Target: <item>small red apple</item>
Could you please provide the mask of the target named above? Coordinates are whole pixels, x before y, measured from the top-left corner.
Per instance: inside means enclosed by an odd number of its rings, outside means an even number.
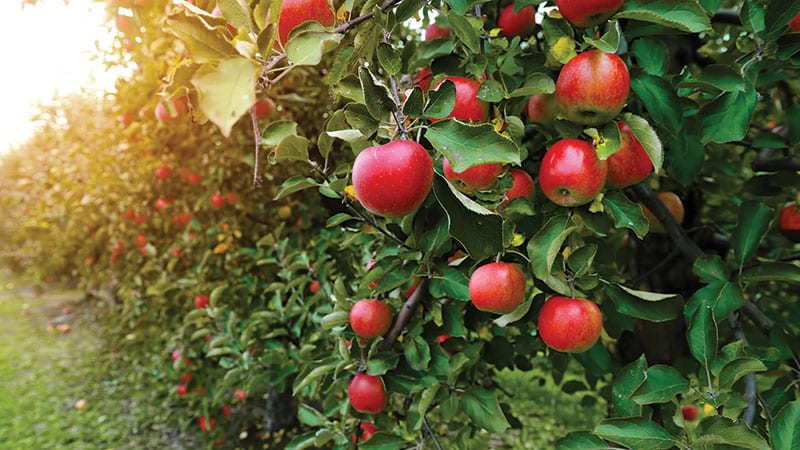
[[[369,375],[366,373],[357,373],[350,382],[348,388],[348,396],[351,404],[356,411],[364,413],[376,414],[380,412],[385,406],[387,402],[387,395],[384,384],[381,377]]]
[[[624,62],[618,55],[597,50],[590,50],[579,54],[567,62],[561,70],[556,83],[555,97],[560,113],[569,120],[575,123],[594,126],[606,123],[619,114],[626,102],[630,89],[630,75]]]
[[[182,249],[179,247],[175,247],[177,248],[173,248],[171,252],[174,257],[179,257],[182,253]]]
[[[199,295],[194,298],[194,303],[196,307],[197,308],[201,309],[206,307],[209,303],[209,296],[205,295]]]
[[[202,182],[202,176],[198,174],[193,172],[188,172],[185,177],[187,181],[188,182],[192,184],[198,184]]]
[[[176,391],[178,396],[185,396],[187,393],[187,389],[185,385],[181,384],[180,383],[177,387]]]
[[[223,414],[226,418],[229,418],[231,414],[231,410],[230,406],[226,405],[222,405],[221,410]]]
[[[254,112],[256,117],[260,119],[263,118],[267,118],[273,115],[275,111],[275,105],[273,101],[269,98],[265,98],[257,101],[253,106]]]
[[[432,40],[438,38],[446,38],[450,37],[452,32],[451,28],[447,27],[443,27],[439,26],[436,22],[432,22],[425,30],[425,40],[427,41]]]
[[[122,216],[123,219],[128,221],[132,221],[134,220],[136,216],[135,211],[131,208],[127,208],[124,212]]]
[[[133,114],[129,113],[123,113],[118,116],[118,121],[125,126],[128,126],[133,123],[134,119],[134,118]]]
[[[161,211],[172,204],[171,200],[167,198],[163,197],[162,197],[158,199],[157,200],[155,204],[155,208],[157,211]]]
[[[685,405],[681,407],[681,411],[683,418],[687,421],[693,421],[697,419],[698,415],[698,410],[696,406],[692,405]]]
[[[550,200],[559,205],[568,207],[581,205],[590,202],[602,189],[606,182],[607,168],[607,163],[599,159],[595,150],[591,144],[585,141],[571,138],[567,138],[557,142],[548,149],[541,163],[539,175],[539,182],[543,192]]]
[[[315,294],[320,291],[321,286],[319,282],[320,281],[314,280],[309,283],[308,289],[311,294]]]
[[[601,24],[610,18],[621,6],[623,0],[556,0],[556,4],[561,15],[574,25],[580,28],[589,28]]]
[[[370,422],[361,421],[359,425],[362,431],[361,440],[366,441],[370,439],[378,430],[374,423]]]
[[[349,317],[349,321],[352,328],[359,336],[368,339],[384,335],[389,330],[392,320],[392,312],[388,304],[376,299],[363,299],[355,303],[351,309]]]
[[[780,209],[778,220],[779,231],[788,239],[793,242],[800,242],[800,209],[796,203],[787,203]]]
[[[334,14],[327,0],[282,0],[278,24],[278,35],[280,43],[284,45],[287,43],[290,32],[304,22],[312,20],[317,22],[327,27],[333,25],[334,21]]]
[[[186,112],[186,106],[184,97],[174,99],[171,103],[172,110],[165,104],[163,100],[158,102],[154,110],[154,114],[157,120],[161,122],[171,122],[183,116]]]
[[[497,24],[504,36],[508,38],[518,36],[525,37],[531,35],[535,30],[535,9],[531,6],[527,6],[515,11],[515,5],[512,3],[502,9],[498,17]]]
[[[166,166],[161,166],[156,169],[155,174],[157,179],[161,180],[165,180],[171,176],[172,170],[170,167]]]
[[[226,202],[227,202],[233,205],[237,203],[239,199],[239,195],[233,192],[227,192],[224,197],[225,197]]]
[[[538,333],[546,345],[558,351],[576,353],[586,351],[596,343],[600,336],[602,329],[602,315],[597,304],[586,299],[570,298],[555,295],[545,302],[540,311],[537,323]]]
[[[503,262],[493,262],[478,267],[473,273],[469,281],[469,293],[471,302],[479,310],[502,314],[510,313],[516,309],[524,298],[526,287],[526,279],[521,269],[515,264]]]
[[[432,70],[428,67],[423,67],[417,74],[414,78],[413,83],[421,89],[426,92],[430,89],[430,85],[433,78],[432,74]]]
[[[210,200],[212,206],[217,209],[222,208],[225,204],[225,199],[221,194],[217,193],[213,195],[212,196]]]
[[[142,233],[138,233],[136,237],[136,245],[139,247],[143,247],[148,244],[147,243],[147,236]]]
[[[525,112],[528,118],[531,123],[537,123],[547,127],[552,127],[554,121],[558,113],[558,107],[553,94],[540,94],[532,94],[526,106]]]
[[[504,207],[512,200],[517,197],[524,197],[532,201],[533,199],[535,187],[533,179],[528,173],[521,169],[514,168],[509,171],[513,178],[513,182],[512,187],[506,190],[504,194],[505,198],[500,206]]]
[[[205,432],[213,430],[215,426],[215,419],[213,418],[208,418],[207,421],[205,416],[199,416],[198,420],[201,430]]]
[[[608,170],[607,177],[607,185],[614,188],[622,188],[636,184],[646,179],[653,170],[652,161],[628,125],[624,121],[619,121],[618,126],[620,134],[620,148],[607,159]]]
[[[175,361],[179,360],[182,354],[180,350],[176,349],[174,349],[171,353],[171,357],[173,361]]]
[[[673,192],[664,191],[662,192],[657,192],[656,195],[666,207],[677,223],[681,224],[684,218],[685,210],[682,201],[678,195]],[[668,233],[663,225],[648,208],[642,205],[643,211],[644,214],[650,224],[650,232],[662,234]]]
[[[788,22],[788,24],[791,30],[795,32],[800,32],[800,12],[798,12],[798,14],[792,19]]]
[[[449,80],[455,84],[456,94],[455,105],[452,111],[446,118],[454,118],[458,120],[469,122],[484,122],[488,120],[489,116],[489,105],[485,102],[477,97],[478,91],[481,85],[480,81],[458,76],[447,76],[440,80],[435,87],[438,88],[445,80]],[[432,122],[440,120],[431,118]]]
[[[234,392],[234,397],[238,399],[240,401],[245,401],[246,397],[246,391],[242,389],[236,389]]]
[[[448,159],[444,158],[442,163],[444,176],[460,191],[466,193],[471,193],[477,190],[482,190],[487,189],[492,186],[500,174],[503,168],[502,164],[497,163],[481,164],[473,166],[461,172],[454,172]]]
[[[366,148],[359,153],[355,160],[352,172],[352,179],[356,198],[367,210],[382,216],[395,218],[404,216],[416,210],[426,198],[432,186],[433,178],[433,165],[432,160],[426,149],[416,142],[408,140],[395,140],[386,144]]]

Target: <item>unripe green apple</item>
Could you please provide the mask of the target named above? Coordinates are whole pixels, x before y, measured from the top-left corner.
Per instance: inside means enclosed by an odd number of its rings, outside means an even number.
[[[636,184],[646,179],[653,170],[652,162],[645,150],[628,125],[624,121],[619,121],[618,126],[620,134],[620,148],[607,159],[608,170],[607,179],[607,185],[614,188],[622,188]]]
[[[597,50],[590,50],[579,54],[567,62],[561,70],[556,83],[555,97],[561,115],[575,123],[594,126],[606,123],[618,115],[625,105],[630,89],[630,75],[624,62],[618,55]]]
[[[539,175],[539,183],[545,196],[558,205],[569,207],[582,205],[590,202],[602,189],[606,183],[607,167],[606,161],[600,160],[593,146],[588,142],[568,137],[557,142],[548,149],[541,163]]]
[[[545,302],[540,311],[537,323],[538,333],[546,345],[558,351],[576,353],[585,351],[592,347],[598,340],[602,331],[602,315],[597,304],[589,300],[559,296],[554,296]]]
[[[431,188],[433,180],[433,164],[429,154],[419,143],[409,140],[395,140],[383,145],[374,146],[362,150],[357,156],[353,166],[352,179],[356,198],[366,209],[376,214],[387,217],[402,217],[416,210],[426,198]]]
[[[589,28],[601,24],[610,18],[620,7],[623,1],[621,0],[556,0],[556,4],[561,15],[574,25],[580,28]]]
[[[281,44],[284,45],[288,42],[288,37],[291,31],[304,22],[309,21],[315,21],[327,27],[333,25],[334,21],[334,14],[327,0],[283,0],[281,3],[280,15],[278,21],[278,37]]]
[[[531,35],[535,30],[535,9],[531,6],[522,7],[519,11],[515,11],[515,5],[512,3],[503,8],[498,17],[497,25],[501,29],[501,33],[508,38],[518,36],[525,37]]]
[[[350,382],[348,388],[348,396],[351,404],[356,411],[364,413],[376,414],[383,410],[387,402],[387,396],[383,382],[381,377],[369,375],[366,373],[357,373]]]
[[[470,278],[468,287],[471,301],[478,310],[502,314],[510,313],[516,309],[524,298],[526,287],[525,277],[521,269],[515,264],[503,262],[492,262],[479,267],[475,270]]]
[[[440,80],[435,87],[438,88],[445,80],[449,80],[455,84],[456,95],[455,105],[452,111],[446,118],[453,118],[467,122],[484,122],[488,120],[489,116],[489,105],[485,102],[477,97],[478,91],[481,85],[480,81],[458,76],[447,76]],[[435,122],[436,118],[430,121]]]
[[[477,190],[481,190],[486,189],[492,186],[502,171],[502,164],[496,163],[481,164],[473,166],[461,172],[455,172],[452,168],[448,159],[444,158],[442,163],[444,177],[455,185],[458,190],[465,193],[471,193]]]
[[[359,336],[368,339],[384,335],[390,328],[392,321],[392,312],[388,304],[376,299],[363,299],[355,303],[351,309],[349,317],[349,321],[352,328]]]

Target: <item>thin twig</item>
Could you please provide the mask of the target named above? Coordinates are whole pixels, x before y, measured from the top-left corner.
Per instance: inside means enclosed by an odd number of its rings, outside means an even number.
[[[262,180],[260,173],[260,152],[261,140],[260,129],[255,109],[255,104],[250,109],[250,115],[252,122],[254,133],[255,146],[254,151],[254,166],[253,185],[257,188],[261,187]]]
[[[426,415],[423,418],[423,422],[425,426],[427,432],[433,441],[434,444],[437,449],[438,450],[442,450],[442,447],[437,437],[433,432],[432,427],[431,429],[430,425]]]
[[[406,325],[411,319],[417,306],[422,300],[428,296],[428,290],[429,278],[424,278],[404,304],[396,316],[394,321],[390,329],[386,334],[383,341],[379,344],[378,351],[385,351],[390,349],[402,332]]]

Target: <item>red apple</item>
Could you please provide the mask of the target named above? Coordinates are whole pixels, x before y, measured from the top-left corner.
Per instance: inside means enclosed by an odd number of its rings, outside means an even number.
[[[156,169],[155,174],[157,179],[162,180],[169,178],[172,172],[171,168],[167,166],[161,166]]]
[[[260,119],[263,118],[267,118],[273,115],[275,111],[275,105],[273,101],[269,98],[265,98],[258,101],[253,105],[254,112],[256,117]]]
[[[525,112],[528,118],[531,123],[537,123],[548,127],[552,127],[554,120],[558,114],[558,108],[553,94],[532,94],[526,106]]]
[[[621,6],[623,0],[556,0],[556,4],[561,15],[574,25],[580,28],[589,28],[601,24],[610,18]]]
[[[558,351],[576,353],[585,351],[592,347],[598,340],[602,330],[602,315],[597,304],[586,299],[570,298],[555,295],[545,302],[540,311],[537,323],[538,333],[546,345]]]
[[[144,233],[139,233],[136,237],[136,245],[139,247],[144,247],[147,243],[147,237]]]
[[[539,182],[543,192],[550,200],[559,205],[568,207],[581,205],[590,202],[602,189],[606,182],[607,168],[606,161],[601,161],[592,145],[588,142],[576,139],[568,138],[557,142],[548,149],[541,163],[539,175]]]
[[[415,85],[421,89],[426,92],[430,89],[430,85],[433,78],[431,69],[429,67],[425,67],[420,70],[415,77],[413,81]]]
[[[455,84],[456,94],[456,98],[454,107],[452,111],[446,118],[454,118],[458,120],[469,122],[484,122],[488,120],[489,116],[489,105],[476,97],[481,83],[480,81],[458,76],[447,76],[439,81],[435,87],[438,88],[445,80],[449,80]],[[430,119],[434,122],[441,119]]]
[[[134,210],[131,208],[127,208],[124,212],[122,216],[123,220],[131,221],[135,220],[136,215]]]
[[[431,188],[433,180],[433,162],[425,148],[416,142],[408,140],[395,140],[386,144],[366,148],[359,153],[354,163],[352,174],[353,186],[357,200],[368,210],[376,214],[387,217],[402,217],[416,210],[426,198]]]
[[[376,414],[380,412],[385,406],[387,402],[387,396],[382,379],[378,376],[373,376],[366,373],[357,373],[350,382],[348,388],[348,396],[351,404],[356,411],[364,413]]]
[[[355,303],[351,309],[349,317],[349,321],[352,328],[359,336],[368,339],[384,335],[389,330],[392,320],[392,312],[388,304],[376,299],[363,299]]]
[[[321,288],[320,282],[316,280],[314,280],[309,283],[308,289],[311,294],[316,294]]]
[[[226,405],[222,405],[221,410],[223,414],[226,418],[229,418],[231,414],[231,410],[230,406]]]
[[[796,203],[787,203],[780,211],[778,220],[779,230],[785,237],[793,242],[800,242],[800,210]]]
[[[134,118],[133,114],[129,113],[123,113],[118,116],[118,121],[125,126],[128,126],[133,123],[134,119]]]
[[[474,271],[469,281],[469,293],[471,302],[479,310],[502,314],[510,313],[516,309],[524,298],[526,287],[526,279],[521,269],[515,264],[503,262],[492,262],[479,267]]]
[[[167,198],[163,197],[160,198],[156,200],[155,206],[156,210],[160,211],[169,206],[172,204],[171,200]]]
[[[444,157],[443,162],[443,171],[445,178],[455,185],[458,190],[465,193],[471,193],[477,190],[482,190],[487,189],[493,185],[503,168],[502,164],[497,163],[481,164],[473,166],[461,172],[455,172],[452,168],[448,159]]]
[[[681,411],[683,418],[687,421],[693,421],[697,419],[698,415],[698,410],[696,406],[692,405],[685,405],[681,407]]]
[[[626,102],[630,88],[630,75],[624,62],[618,55],[597,50],[590,50],[579,54],[566,63],[561,70],[556,83],[555,98],[561,115],[575,123],[594,126],[606,123],[619,114]]]
[[[121,14],[117,14],[115,21],[116,28],[123,34],[128,34],[134,31],[136,27],[134,23],[133,17]]]
[[[509,171],[513,178],[513,182],[512,187],[506,190],[504,194],[505,198],[500,206],[505,207],[512,199],[519,197],[524,197],[532,201],[533,199],[535,187],[533,179],[528,173],[521,169],[514,168]]]
[[[361,421],[359,425],[362,431],[361,440],[366,441],[370,439],[378,430],[374,423],[370,422]]]
[[[792,19],[788,22],[788,24],[791,30],[795,32],[800,32],[800,12],[798,12],[798,14]]]
[[[225,204],[225,199],[221,194],[217,193],[213,195],[212,196],[210,200],[212,206],[217,209],[222,208]]]
[[[227,192],[224,197],[225,197],[226,202],[227,202],[233,205],[237,203],[239,199],[239,195],[233,192]]]
[[[196,308],[201,309],[206,307],[209,303],[209,296],[205,295],[199,295],[194,298],[194,303],[196,307]]]
[[[452,32],[451,28],[447,27],[440,27],[436,22],[432,22],[425,30],[425,40],[427,41],[432,40],[438,38],[446,38],[450,37]]]
[[[245,401],[246,397],[246,391],[242,389],[236,389],[234,392],[234,397],[238,399],[240,401]]]
[[[173,248],[171,252],[174,257],[179,257],[182,253],[182,248],[178,247],[174,248]]]
[[[624,121],[619,121],[618,126],[620,134],[620,148],[607,159],[608,170],[607,177],[607,185],[614,188],[622,188],[636,184],[646,179],[653,170],[652,161],[641,144],[633,133],[629,126]]]
[[[134,5],[142,7],[148,7],[153,5],[154,1],[155,0],[135,0],[133,1]]]
[[[185,177],[187,181],[188,182],[192,184],[198,184],[202,182],[202,176],[196,173],[192,172],[188,173],[187,173]]]
[[[327,27],[333,25],[334,21],[334,14],[327,0],[282,0],[278,24],[278,35],[280,43],[283,45],[287,43],[290,32],[304,22],[313,20]]]
[[[657,192],[656,195],[666,207],[677,223],[681,224],[684,218],[685,210],[682,202],[679,196],[673,192],[663,191],[665,192]],[[663,225],[648,208],[642,205],[643,211],[644,214],[650,224],[650,232],[661,234],[666,234],[667,232]]]
[[[177,98],[171,101],[172,109],[171,111],[163,101],[159,101],[154,110],[154,113],[157,120],[161,122],[171,122],[183,116],[186,112],[186,106],[183,98]]]
[[[176,391],[178,396],[185,396],[187,392],[187,389],[185,385],[181,384],[180,383],[177,387]]]
[[[508,38],[518,36],[525,37],[534,33],[536,24],[535,21],[535,9],[531,6],[522,7],[519,11],[515,11],[515,5],[512,3],[502,9],[498,18],[497,24],[504,36]]]
[[[199,424],[202,431],[210,431],[214,429],[215,425],[215,419],[213,418],[208,418],[207,421],[205,416],[200,416],[198,419]]]

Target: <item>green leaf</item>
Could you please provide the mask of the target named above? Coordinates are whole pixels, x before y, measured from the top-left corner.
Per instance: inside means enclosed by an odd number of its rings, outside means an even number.
[[[629,399],[631,393],[635,392],[646,380],[647,361],[643,353],[638,359],[630,363],[620,371],[614,380],[612,388],[612,415],[620,417],[638,416],[642,414],[642,406]]]
[[[273,200],[278,200],[298,191],[318,186],[319,185],[313,178],[298,176],[286,180],[278,189]]]
[[[735,253],[737,262],[741,265],[756,249],[768,231],[771,222],[774,216],[774,210],[764,205],[761,201],[749,200],[741,204],[739,208],[739,219],[737,225],[732,234],[731,243]]]
[[[630,289],[618,284],[608,284],[604,291],[609,298],[613,301],[617,311],[622,314],[653,322],[662,322],[674,319],[679,316],[683,308],[683,301],[680,295],[674,294],[658,294]]]
[[[380,65],[389,75],[398,75],[402,69],[402,62],[401,55],[392,46],[384,42],[378,43],[377,52],[378,61]]]
[[[425,108],[424,114],[432,118],[440,119],[449,115],[452,111],[455,105],[456,99],[456,93],[455,84],[450,80],[444,80],[435,90],[429,91],[429,101]]]
[[[647,373],[645,382],[637,388],[630,398],[638,404],[643,405],[658,403],[665,403],[670,401],[677,395],[685,391],[689,388],[689,381],[681,375],[679,371],[671,366],[663,365],[655,365],[647,369]]]
[[[744,27],[758,34],[763,33],[766,29],[766,25],[765,21],[766,17],[766,9],[758,2],[754,0],[746,0],[740,14],[740,18]]]
[[[310,142],[305,137],[299,136],[286,136],[278,145],[275,152],[274,157],[276,161],[308,161],[309,159],[308,149]]]
[[[344,34],[324,31],[322,25],[317,25],[316,29],[307,29],[298,33],[292,33],[290,40],[286,44],[286,55],[290,62],[295,65],[309,65],[313,66],[319,64],[322,60],[324,55],[337,47]]]
[[[567,259],[567,265],[572,270],[574,277],[578,278],[586,274],[590,269],[598,250],[598,246],[595,244],[587,244],[571,253]]]
[[[671,449],[676,443],[675,438],[669,434],[666,430],[656,423],[650,420],[643,418],[633,418],[621,419],[617,418],[604,420],[594,428],[594,433],[602,438],[621,444],[633,449],[640,450],[664,450]]]
[[[731,389],[736,382],[742,377],[751,373],[766,371],[767,369],[765,365],[759,360],[754,358],[747,357],[745,358],[739,358],[729,362],[721,369],[719,377],[719,383],[721,388]]]
[[[260,67],[247,58],[236,57],[223,60],[216,68],[209,71],[200,70],[191,81],[197,90],[199,99],[199,107],[212,122],[219,127],[221,132],[225,137],[229,136],[233,126],[255,102],[255,90]]]
[[[175,36],[184,43],[193,61],[197,63],[215,62],[236,54],[235,50],[229,41],[211,25],[204,20],[200,15],[190,12],[185,9],[175,9],[176,13],[168,16],[165,22],[164,29]]]
[[[402,112],[405,115],[412,118],[419,118],[423,116],[424,100],[424,93],[419,87],[415,86],[410,93],[403,104]]]
[[[660,39],[649,37],[644,37],[635,40],[632,45],[632,52],[638,63],[648,74],[661,77],[667,72],[667,63],[669,59],[667,46]]]
[[[703,282],[708,283],[716,281],[728,281],[728,271],[723,262],[720,256],[716,255],[700,257],[693,263],[693,271]]]
[[[461,406],[476,426],[487,430],[492,433],[500,433],[511,427],[500,407],[494,392],[479,388],[472,388],[463,394]]]
[[[699,173],[703,166],[705,159],[705,148],[699,137],[693,134],[684,133],[680,133],[670,138],[667,144],[669,149],[667,153],[667,160],[669,161],[670,173],[684,186],[689,185]]]
[[[614,18],[625,18],[654,23],[689,33],[713,32],[709,18],[704,11],[698,4],[696,0],[626,0],[619,11],[615,14]]]
[[[738,449],[761,450],[769,450],[770,448],[764,439],[756,433],[748,428],[744,423],[735,424],[727,418],[716,416],[703,420],[697,430],[699,436],[695,443],[700,448],[708,448],[715,444],[722,444]]]
[[[530,259],[530,263],[531,269],[535,277],[546,282],[551,279],[551,275],[552,267],[558,255],[560,254],[562,245],[566,239],[577,227],[570,219],[568,215],[557,215],[549,218],[539,231],[532,237],[527,246],[527,252]]]
[[[447,297],[463,301],[470,301],[468,285],[469,279],[462,271],[449,267],[442,272],[431,279],[430,286],[431,295],[435,298],[443,298]]]
[[[553,93],[555,90],[555,83],[549,75],[542,73],[534,72],[529,74],[522,86],[510,93],[509,98],[521,97],[526,97],[538,93]]]
[[[610,121],[601,128],[598,134],[596,129],[590,128],[584,131],[587,135],[591,136],[596,144],[595,149],[598,157],[602,160],[606,160],[613,154],[618,151],[621,145],[621,141],[619,127],[616,122]]]
[[[251,21],[249,11],[249,9],[238,0],[218,0],[217,4],[223,15],[232,26],[236,28],[246,27],[247,29],[251,29]]]
[[[437,201],[446,213],[450,222],[450,234],[463,245],[468,254],[475,260],[480,260],[498,254],[503,250],[502,217],[487,210],[453,188],[441,175],[437,174],[434,178],[433,189]]]
[[[641,144],[650,158],[654,168],[654,172],[659,172],[663,166],[664,156],[663,146],[656,132],[647,120],[631,113],[623,113],[621,117],[624,122],[629,126],[637,139]]]
[[[613,220],[616,228],[626,227],[632,230],[642,240],[649,230],[649,223],[644,214],[641,205],[631,201],[621,192],[617,191],[607,192],[602,201],[604,209]]]
[[[346,119],[347,123],[359,130],[364,136],[370,136],[377,131],[379,122],[375,119],[372,116],[365,105],[356,103],[350,103],[345,106],[344,115]]]
[[[365,68],[359,68],[359,77],[363,94],[366,108],[370,115],[376,120],[381,120],[390,112],[395,108],[388,91],[384,85],[378,83],[371,72]]]
[[[584,38],[587,43],[600,50],[607,53],[616,53],[619,48],[620,43],[621,31],[619,23],[617,20],[612,20],[608,22],[608,30],[603,34],[601,38],[596,40],[589,37],[588,36]]]
[[[722,94],[713,101],[702,107],[699,113],[700,123],[703,132],[702,139],[703,143],[713,142],[718,143],[725,143],[743,139],[748,129],[753,112],[757,102],[758,95],[756,89],[749,89],[742,92],[727,92]]]
[[[492,103],[501,101],[507,96],[502,84],[494,80],[484,80],[481,84],[478,90],[477,97],[482,100]]]
[[[406,339],[403,344],[405,357],[410,367],[416,370],[426,370],[430,362],[431,358],[430,346],[425,339],[418,335],[411,339]]]
[[[399,354],[395,353],[384,352],[379,355],[374,355],[367,361],[366,368],[368,375],[381,376],[394,369],[397,365],[399,361]]]
[[[696,309],[688,322],[687,337],[691,353],[703,366],[710,367],[716,355],[718,343],[718,337],[717,326],[710,307],[702,305]]]
[[[770,428],[770,441],[774,450],[792,450],[800,448],[800,401],[793,401],[782,408],[775,417]]]
[[[610,448],[603,440],[594,435],[589,432],[583,431],[579,431],[577,432],[572,432],[560,439],[555,444],[556,450],[606,450]]]
[[[636,94],[654,121],[656,123],[675,133],[681,128],[682,114],[682,109],[678,98],[675,92],[666,80],[656,76],[644,74],[631,79],[631,88]]]
[[[523,300],[521,304],[513,311],[509,313],[504,314],[497,318],[493,321],[496,325],[500,327],[504,327],[523,318],[528,313],[533,302],[533,295]]]
[[[715,92],[723,91],[728,92],[744,91],[747,87],[740,73],[729,65],[715,64],[705,67],[701,73],[693,78],[679,83],[677,87],[681,88],[688,87],[694,87]]]
[[[329,330],[335,327],[345,325],[349,323],[349,312],[345,311],[334,311],[324,316],[321,320],[321,328],[324,330]]]
[[[269,124],[262,133],[261,141],[262,147],[273,147],[278,145],[285,138],[289,136],[297,136],[297,123],[293,121],[277,121]]]
[[[800,267],[794,264],[786,262],[760,262],[757,266],[744,270],[741,277],[741,281],[748,282],[773,281],[800,283]]]
[[[461,172],[475,165],[493,163],[520,165],[520,149],[512,140],[496,132],[491,124],[470,125],[456,120],[451,119],[431,124],[424,135],[430,141],[434,148],[446,156],[455,172]]]
[[[381,432],[377,432],[369,440],[359,443],[358,446],[359,450],[400,450],[406,446],[406,442],[403,438]]]
[[[301,423],[311,427],[319,427],[323,425],[326,421],[325,416],[311,406],[305,404],[301,404],[298,409],[297,417]]]
[[[685,310],[685,314],[693,314],[695,309],[706,307],[710,308],[716,318],[721,319],[740,307],[744,304],[744,297],[739,285],[726,281],[715,281],[696,291],[692,296]]]
[[[447,22],[451,27],[455,35],[471,52],[476,54],[480,52],[481,41],[479,29],[482,28],[481,22],[476,19],[471,20],[463,15],[459,14],[452,10],[447,13]]]

